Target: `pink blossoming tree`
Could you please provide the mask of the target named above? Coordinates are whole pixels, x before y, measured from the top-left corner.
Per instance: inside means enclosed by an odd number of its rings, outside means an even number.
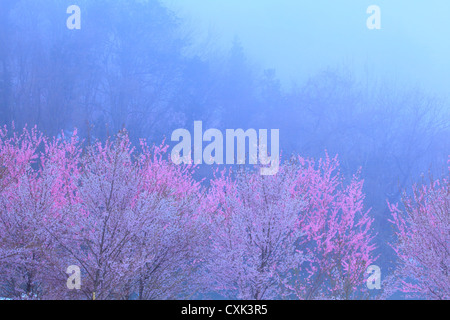
[[[129,298],[133,294],[142,299],[179,297],[191,293],[191,287],[184,285],[188,279],[193,278],[203,252],[197,249],[203,235],[198,213],[200,185],[192,179],[192,168],[176,166],[161,158],[167,147],[148,148],[142,141],[143,152],[135,157],[126,132],[121,132],[114,141],[108,141],[104,144],[98,143],[82,151],[76,133],[70,138],[63,137],[51,141],[26,133],[20,137],[15,136],[9,140],[3,139],[1,152],[4,165],[2,184],[0,222],[1,240],[7,244],[2,247],[2,272],[7,280],[2,284],[9,296],[36,298],[78,298],[115,299]],[[67,275],[66,270],[69,265],[78,265],[82,271],[82,289],[78,291],[69,291],[66,286]]]
[[[374,248],[370,214],[363,206],[362,181],[356,176],[346,186],[338,173],[339,161],[327,157],[316,166],[314,161],[301,159],[284,164],[276,176],[262,177],[255,172],[239,171],[234,180],[228,175],[223,175],[213,181],[209,196],[208,208],[214,208],[211,213],[213,258],[210,270],[216,285],[223,293],[247,299],[264,299],[278,297],[309,299],[341,299],[362,298],[367,292],[364,284],[366,268],[376,259],[373,255]]]
[[[194,168],[190,166],[177,166],[167,159],[167,145],[150,147],[142,140],[139,153],[131,144],[126,131],[121,131],[114,139],[84,147],[76,134],[49,139],[33,129],[17,134],[2,128],[0,132],[0,296],[12,298],[43,299],[169,299],[194,297],[196,293],[218,292],[228,297],[249,299],[291,298],[299,299],[348,299],[365,297],[364,274],[368,266],[375,261],[371,218],[363,205],[362,181],[355,175],[351,181],[345,182],[339,173],[339,161],[327,157],[318,161],[299,158],[284,163],[275,176],[261,176],[257,170],[240,169],[235,172],[222,172],[212,179],[208,190],[193,178]],[[74,265],[81,269],[81,290],[67,289],[67,268]],[[439,225],[439,218],[433,218],[430,223]],[[398,253],[406,252],[402,243]],[[436,203],[439,208],[447,197]]]
[[[297,201],[290,191],[295,181],[295,176],[292,167],[284,166],[275,176],[262,176],[256,171],[241,170],[236,173],[234,180],[223,172],[221,176],[213,180],[207,203],[206,210],[210,210],[212,258],[209,260],[208,269],[214,288],[223,294],[231,297],[236,296],[242,299],[266,299],[278,297],[283,277],[292,269],[298,268],[303,261],[303,255],[297,248],[297,243],[302,234],[302,217],[301,213],[305,205],[302,201]]]
[[[397,204],[388,204],[392,214],[392,222],[396,233],[397,241],[391,245],[398,257],[397,268],[394,273],[384,284],[385,289],[384,296],[388,297],[397,292],[403,293],[406,297],[445,300],[450,299],[450,190],[450,180],[448,176],[438,180],[433,180],[428,184],[413,186],[412,196],[404,193],[403,200],[403,209]]]
[[[40,263],[39,258],[41,250],[41,231],[36,222],[29,214],[29,204],[33,201],[24,198],[24,202],[17,202],[23,196],[22,189],[27,187],[31,190],[30,182],[36,175],[32,173],[31,165],[37,163],[37,149],[43,138],[34,127],[31,131],[24,129],[20,135],[15,132],[9,136],[7,127],[0,129],[0,280],[0,295],[12,297],[32,297],[36,295],[38,288],[36,284],[37,273]]]
[[[367,297],[367,289],[365,285],[365,273],[367,269],[376,259],[374,255],[374,235],[372,229],[373,220],[363,205],[364,195],[362,191],[363,183],[356,174],[347,185],[339,172],[339,164],[337,157],[329,158],[327,154],[326,159],[319,159],[318,164],[313,160],[300,158],[297,174],[296,186],[294,192],[306,200],[304,230],[305,236],[301,242],[301,247],[307,258],[301,269],[289,280],[288,285],[300,299],[355,299]]]

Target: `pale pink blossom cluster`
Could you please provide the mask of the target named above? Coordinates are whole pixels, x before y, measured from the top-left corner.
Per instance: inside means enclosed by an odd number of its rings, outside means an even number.
[[[393,275],[387,279],[385,285],[386,289],[384,295],[389,296],[396,292],[402,292],[406,298],[445,300],[450,300],[450,181],[448,176],[438,180],[433,179],[427,184],[413,186],[413,195],[403,194],[402,207],[397,204],[388,203],[392,216],[392,223],[396,233],[397,241],[391,245],[398,258],[397,267]],[[447,171],[450,175],[450,165]]]
[[[191,168],[176,166],[162,159],[166,147],[149,147],[142,141],[142,152],[137,154],[131,145],[126,132],[121,132],[114,141],[99,142],[83,149],[76,133],[72,136],[49,139],[39,134],[35,129],[23,131],[22,135],[9,135],[5,128],[0,133],[0,162],[1,166],[0,214],[0,296],[8,297],[47,298],[127,299],[134,295],[142,299],[164,299],[191,294],[190,287],[183,284],[196,282],[195,272],[203,258],[200,245],[204,242],[201,223],[197,216],[200,197],[200,184],[193,180]],[[66,268],[72,265],[78,265],[82,271],[82,285],[80,291],[69,291],[66,286]]]
[[[138,149],[133,147],[125,130],[103,143],[84,144],[75,132],[70,136],[46,137],[34,129],[24,129],[21,134],[2,128],[0,132],[0,296],[8,298],[49,299],[177,299],[209,297],[213,293],[229,298],[252,299],[355,299],[368,297],[366,269],[376,261],[373,220],[364,204],[363,182],[356,173],[350,181],[343,178],[337,157],[315,160],[298,157],[284,162],[275,176],[261,176],[258,170],[242,167],[236,170],[216,171],[212,179],[199,181],[194,178],[196,166],[172,164],[167,153],[168,145],[150,146],[142,140]],[[385,293],[403,292],[418,293],[430,298],[448,299],[449,194],[448,178],[414,189],[414,195],[404,200],[404,211],[396,205],[390,205],[398,238],[393,247],[399,258],[395,280],[385,281]],[[68,290],[66,269],[73,264],[81,269],[81,290]]]
[[[367,293],[364,274],[368,266],[375,261],[371,218],[363,206],[362,181],[356,176],[346,185],[339,173],[339,165],[337,158],[331,159],[327,157],[317,163],[301,158],[285,163],[276,176],[259,176],[257,172],[241,170],[232,175],[223,173],[213,181],[208,197],[209,216],[211,220],[213,250],[215,259],[210,261],[209,269],[219,290],[237,292],[238,297],[245,299],[289,298],[312,299],[340,299],[363,298]]]

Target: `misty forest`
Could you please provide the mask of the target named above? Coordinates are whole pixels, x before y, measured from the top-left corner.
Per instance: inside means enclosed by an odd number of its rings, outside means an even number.
[[[245,34],[232,31],[222,38],[220,28],[197,27],[196,19],[167,1],[147,0],[0,0],[0,299],[91,299],[104,300],[229,299],[263,300],[278,299],[450,299],[450,126],[450,97],[448,89],[431,91],[429,81],[404,82],[394,63],[389,74],[355,66],[347,56],[336,62],[322,61],[320,53],[314,63],[298,54],[296,63],[306,69],[283,68],[282,47],[269,50],[281,54],[266,64],[254,56],[267,54],[269,49],[256,47]],[[171,153],[177,142],[171,139],[174,131],[181,128],[193,133],[196,120],[225,134],[228,129],[279,129],[279,167],[275,175],[260,175],[261,163],[220,164],[174,163]],[[428,75],[411,54],[401,59],[425,79]],[[366,29],[367,15],[363,4],[360,20],[365,37],[389,31]],[[291,40],[306,52],[315,30],[309,30],[311,38]],[[80,10],[80,22],[76,11],[66,10],[75,3]],[[78,269],[81,281],[71,282]]]

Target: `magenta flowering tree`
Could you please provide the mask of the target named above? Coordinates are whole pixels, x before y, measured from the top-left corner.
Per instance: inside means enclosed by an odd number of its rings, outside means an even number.
[[[347,183],[339,176],[339,161],[327,157],[317,163],[301,158],[284,163],[276,176],[261,176],[258,171],[242,169],[229,173],[223,172],[212,180],[208,191],[193,177],[194,167],[176,165],[165,159],[168,150],[166,145],[150,147],[142,140],[139,151],[131,145],[126,131],[121,131],[114,139],[84,147],[76,134],[50,139],[39,134],[35,128],[19,134],[0,129],[0,296],[11,298],[44,299],[169,299],[194,297],[197,292],[217,292],[229,297],[249,299],[291,298],[310,299],[346,299],[363,297],[364,289],[364,271],[374,262],[371,225],[372,221],[363,205],[362,181],[356,176]],[[68,267],[74,265],[81,269],[81,290],[69,290],[66,285]]]
[[[135,281],[135,289],[140,299],[165,299],[186,298],[195,296],[201,285],[200,276],[200,270],[206,258],[206,252],[205,248],[207,237],[206,225],[202,218],[201,205],[201,198],[204,191],[199,183],[193,178],[194,166],[176,166],[169,160],[163,160],[169,146],[165,145],[149,148],[143,140],[141,146],[143,150],[138,160],[140,182],[139,187],[141,191],[139,198],[141,203],[151,202],[151,221],[147,222],[141,230],[138,240],[139,245],[145,248],[144,263],[138,271]]]
[[[285,166],[280,169],[279,174],[272,176],[261,176],[258,171],[239,170],[234,175],[222,173],[219,177],[211,182],[211,188],[205,206],[205,211],[209,211],[209,215],[211,226],[211,256],[207,268],[214,289],[226,296],[244,299],[267,299],[279,297],[283,277],[292,269],[298,268],[303,261],[303,255],[297,248],[298,239],[302,236],[302,228],[301,213],[305,205],[302,201],[295,200],[290,191],[295,181],[293,167]]]
[[[422,298],[438,300],[450,300],[450,190],[449,186],[450,180],[448,176],[438,180],[431,179],[430,184],[414,185],[412,195],[403,194],[403,210],[396,204],[388,204],[392,214],[392,221],[397,239],[392,245],[398,259],[396,269],[391,277],[384,284],[385,289],[384,296],[388,297],[399,292],[410,298]]]
[[[316,165],[316,161],[299,158],[295,188],[293,192],[303,199],[306,203],[304,211],[304,237],[301,242],[301,247],[307,259],[299,270],[286,280],[286,284],[300,299],[355,299],[364,298],[367,293],[365,285],[365,273],[367,269],[376,259],[374,252],[375,246],[373,242],[374,236],[371,226],[373,221],[363,204],[364,195],[362,191],[363,183],[356,174],[347,185],[339,173],[339,164],[337,157],[329,158],[327,154],[326,159],[320,159]]]
[[[126,132],[121,132],[114,141],[108,140],[105,144],[97,143],[82,150],[76,134],[67,138],[63,136],[51,141],[26,131],[21,137],[15,136],[8,140],[4,131],[2,138],[2,179],[0,223],[2,288],[4,296],[19,298],[68,298],[127,299],[133,295],[141,299],[182,297],[193,292],[194,286],[185,283],[193,283],[204,251],[197,248],[205,241],[199,211],[200,186],[192,177],[192,168],[177,166],[163,159],[167,147],[149,148],[142,142],[143,152],[138,154],[130,144]],[[70,265],[78,265],[82,272],[82,287],[80,291],[69,291],[66,285],[67,276],[66,271]]]
[[[36,284],[40,262],[39,258],[41,250],[41,231],[30,213],[32,200],[26,198],[22,192],[26,188],[32,189],[30,182],[37,176],[32,171],[31,166],[39,160],[36,151],[43,138],[34,127],[31,131],[24,129],[22,134],[10,133],[5,127],[0,129],[0,281],[0,295],[14,297],[26,297],[31,298],[36,295],[38,288]]]
[[[367,292],[364,284],[367,267],[375,261],[372,228],[372,220],[363,205],[362,181],[356,176],[346,185],[339,174],[337,158],[326,157],[316,166],[314,161],[301,159],[284,164],[277,175],[265,177],[252,172],[240,171],[233,180],[231,176],[224,175],[213,181],[209,196],[208,208],[215,208],[210,213],[212,221],[212,241],[213,258],[209,269],[215,280],[215,285],[225,293],[248,299],[265,299],[277,297],[308,299],[342,299],[363,298]]]
[[[70,201],[64,225],[73,225],[72,238],[68,240],[61,232],[55,234],[55,238],[66,249],[66,253],[86,274],[82,292],[88,297],[94,295],[98,299],[128,299],[134,294],[138,299],[162,299],[180,297],[191,293],[192,287],[182,285],[194,276],[202,251],[197,248],[202,242],[202,228],[197,216],[198,212],[200,185],[192,179],[190,168],[176,166],[163,158],[167,147],[148,148],[142,141],[143,153],[137,154],[131,145],[126,132],[121,132],[113,142],[107,141],[105,145],[98,143],[88,149],[85,155],[80,158],[80,176],[75,197]],[[75,211],[70,208],[71,204],[77,204]]]
[[[70,265],[77,265],[83,270],[83,283],[81,291],[87,298],[94,297],[100,299],[119,298],[126,283],[132,277],[142,264],[143,248],[132,244],[147,220],[151,218],[148,213],[149,207],[141,206],[136,207],[139,193],[139,180],[137,164],[131,159],[133,150],[125,136],[119,136],[115,141],[108,140],[104,145],[97,143],[87,148],[85,154],[68,158],[67,148],[61,148],[62,152],[50,157],[59,164],[55,167],[56,173],[50,174],[57,177],[56,186],[64,186],[64,188],[58,187],[53,195],[53,201],[57,209],[45,228],[55,243],[55,247],[61,248],[61,255],[57,257],[57,270],[64,270]],[[55,279],[60,285],[62,292],[68,292],[63,280]]]

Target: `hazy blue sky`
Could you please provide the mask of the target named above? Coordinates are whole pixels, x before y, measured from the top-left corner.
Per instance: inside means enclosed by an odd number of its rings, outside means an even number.
[[[264,68],[276,68],[279,76],[286,85],[292,80],[302,81],[315,72],[328,66],[335,67],[345,65],[358,73],[362,70],[369,70],[371,75],[401,84],[418,85],[441,94],[448,94],[450,86],[450,0],[411,0],[407,1],[383,0],[316,0],[312,1],[284,0],[163,0],[167,5],[181,14],[188,22],[188,27],[195,31],[195,38],[200,44],[210,34],[219,48],[229,48],[235,35],[239,37],[249,57]],[[369,16],[366,12],[368,6],[374,4],[381,7],[382,30],[367,30],[366,21]]]

